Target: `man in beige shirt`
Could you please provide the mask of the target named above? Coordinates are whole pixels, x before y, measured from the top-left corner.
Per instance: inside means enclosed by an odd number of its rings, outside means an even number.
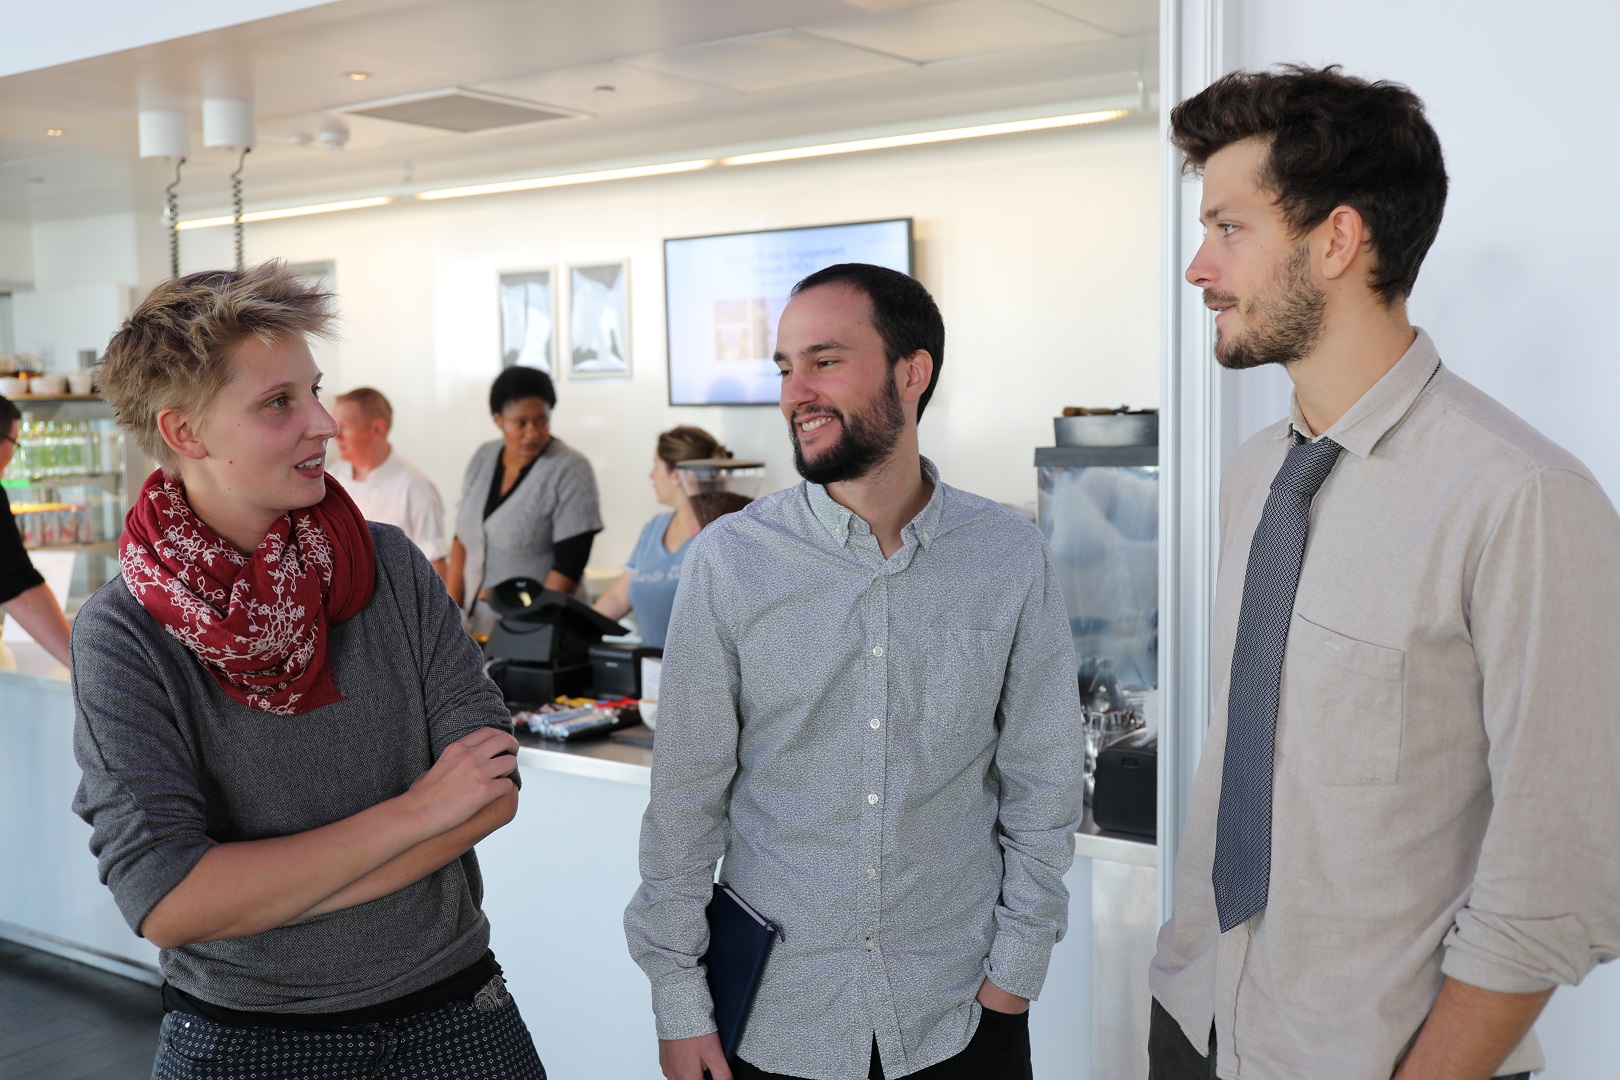
[[[1151,1080],[1298,1078],[1323,1080],[1477,1080],[1526,1074],[1544,1063],[1531,1025],[1552,993],[1620,950],[1620,710],[1620,520],[1585,466],[1442,365],[1434,341],[1408,322],[1404,303],[1439,225],[1447,185],[1438,140],[1410,91],[1326,71],[1297,68],[1227,76],[1172,112],[1173,136],[1193,172],[1202,172],[1205,241],[1185,274],[1217,314],[1216,360],[1231,369],[1282,363],[1296,385],[1291,416],[1239,447],[1225,469],[1213,642],[1215,708],[1176,866],[1174,917],[1162,928],[1152,969]],[[1284,460],[1326,449],[1326,479],[1303,495],[1303,557],[1269,637],[1254,633],[1263,599],[1279,586],[1271,500],[1287,498]],[[1256,894],[1234,907],[1231,867],[1258,869]],[[1275,646],[1281,662],[1257,679],[1256,654]]]

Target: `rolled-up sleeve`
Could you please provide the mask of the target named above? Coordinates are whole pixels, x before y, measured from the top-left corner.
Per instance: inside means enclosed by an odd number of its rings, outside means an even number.
[[[737,770],[739,663],[735,645],[728,637],[719,599],[725,575],[716,573],[701,536],[688,553],[672,614],[660,682],[661,690],[649,805],[644,815],[640,841],[641,885],[626,910],[624,923],[631,956],[650,978],[658,1038],[690,1038],[716,1030],[712,1001],[701,960],[708,947],[707,905],[711,897],[714,870],[723,853],[729,788]]]
[[[1620,954],[1620,847],[1614,843],[1612,823],[1620,819],[1620,570],[1620,518],[1591,478],[1568,469],[1543,469],[1530,475],[1491,532],[1475,574],[1469,616],[1482,678],[1483,714],[1489,748],[1492,809],[1469,900],[1447,937],[1443,970],[1450,977],[1497,992],[1523,993],[1579,982],[1591,968]]]
[[[995,934],[985,973],[1000,988],[1023,998],[1036,999],[1043,985],[1053,947],[1065,935],[1069,894],[1063,880],[1074,857],[1074,835],[1082,816],[1084,742],[1074,652],[1067,614],[1050,558],[1042,551],[1042,573],[1033,581],[1023,605],[1009,659],[998,712],[1001,731],[995,760],[1001,786],[998,820],[1004,867],[1000,901],[995,908]]]

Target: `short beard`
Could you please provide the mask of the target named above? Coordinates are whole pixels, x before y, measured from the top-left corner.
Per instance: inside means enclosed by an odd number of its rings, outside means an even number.
[[[859,479],[885,460],[893,450],[906,423],[895,376],[895,365],[891,364],[886,385],[872,408],[847,416],[839,410],[828,410],[815,415],[832,415],[844,428],[841,438],[813,462],[805,460],[794,420],[789,421],[796,470],[809,482],[823,486]]]
[[[1214,354],[1220,366],[1233,370],[1243,370],[1273,364],[1287,366],[1304,357],[1316,346],[1323,333],[1326,294],[1310,280],[1308,247],[1302,243],[1293,249],[1278,269],[1274,279],[1271,297],[1254,299],[1242,307],[1241,313],[1249,326],[1245,334],[1228,344],[1217,341]]]

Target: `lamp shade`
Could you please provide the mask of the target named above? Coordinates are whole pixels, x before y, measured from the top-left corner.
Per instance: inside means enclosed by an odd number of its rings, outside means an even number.
[[[190,151],[190,117],[184,111],[158,110],[141,110],[138,115],[139,146],[141,158],[158,158],[181,159],[187,157]]]
[[[230,98],[208,98],[203,104],[204,147],[244,150],[251,149],[256,143],[256,129],[253,101]]]

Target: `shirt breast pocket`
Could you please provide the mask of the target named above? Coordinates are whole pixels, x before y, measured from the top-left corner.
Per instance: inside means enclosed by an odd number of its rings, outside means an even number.
[[[1391,785],[1398,781],[1404,722],[1404,651],[1351,637],[1295,614],[1285,674],[1285,690],[1290,719],[1289,735],[1298,739],[1308,777],[1314,782],[1329,786]]]
[[[979,629],[950,628],[937,630],[926,639],[923,696],[928,705],[928,718],[954,734],[993,736],[995,719],[1007,663],[1007,645],[997,631]]]

